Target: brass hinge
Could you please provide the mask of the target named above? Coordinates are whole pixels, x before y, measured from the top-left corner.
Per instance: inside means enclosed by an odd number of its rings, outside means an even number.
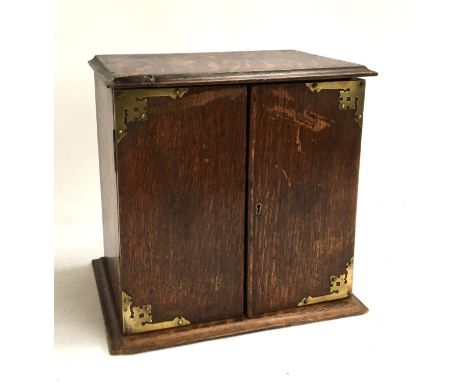
[[[140,89],[120,90],[115,92],[114,97],[115,135],[116,143],[119,143],[123,137],[127,134],[127,126],[129,122],[138,121],[146,121],[148,117],[148,108],[147,103],[149,98],[166,96],[175,99],[180,99],[188,90],[188,88],[163,88],[161,89]]]
[[[151,305],[133,306],[133,302],[132,297],[123,291],[122,292],[122,303],[123,325],[123,334],[131,334],[163,329],[176,327],[180,326],[189,325],[190,321],[181,316],[169,321],[154,323],[152,321]]]
[[[342,110],[346,110],[350,109],[355,110],[355,121],[362,127],[363,112],[364,106],[365,81],[361,79],[357,80],[340,81],[318,82],[308,83],[304,84],[314,93],[318,93],[322,90],[339,90],[339,108]]]
[[[346,265],[345,273],[335,276],[330,276],[330,294],[322,296],[314,297],[309,296],[302,299],[298,304],[298,306],[302,306],[307,305],[333,300],[345,298],[351,295],[352,291],[353,271],[353,259],[352,257]]]

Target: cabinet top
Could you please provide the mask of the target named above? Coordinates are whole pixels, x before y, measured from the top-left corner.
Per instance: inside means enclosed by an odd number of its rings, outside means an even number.
[[[300,80],[322,80],[363,76],[373,76],[378,74],[362,65],[315,55],[293,50],[278,50],[274,51],[262,51],[162,54],[106,55],[98,55],[88,62],[92,68],[108,87],[121,89],[126,88],[136,88],[182,86],[209,84],[226,84]]]

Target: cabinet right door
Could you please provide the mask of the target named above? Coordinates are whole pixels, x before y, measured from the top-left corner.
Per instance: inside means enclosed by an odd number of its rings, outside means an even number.
[[[246,300],[248,316],[348,297],[351,293],[359,162],[364,91],[364,80],[356,80],[308,83],[270,84],[250,87],[250,121],[248,167],[247,265]]]

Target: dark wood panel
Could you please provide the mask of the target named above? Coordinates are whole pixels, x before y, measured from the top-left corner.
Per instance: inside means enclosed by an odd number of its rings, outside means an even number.
[[[275,51],[225,52],[201,53],[114,55],[97,55],[89,62],[91,66],[109,86],[120,89],[125,88],[181,86],[232,83],[298,80],[314,80],[328,78],[343,78],[378,75],[377,73],[362,65],[315,55],[293,50],[279,50]]]
[[[244,224],[245,204],[245,157],[247,97],[246,86],[192,88],[180,99],[175,100],[169,97],[148,98],[148,121],[129,123],[127,135],[119,142],[117,147],[121,250],[121,278],[124,291],[132,296],[135,305],[152,304],[153,322],[167,321],[181,315],[193,323],[243,316]]]
[[[103,315],[106,328],[108,344],[110,353],[115,355],[130,354],[192,343],[235,335],[250,333],[267,329],[271,329],[364,314],[369,310],[354,295],[346,299],[327,302],[298,309],[285,310],[263,315],[250,319],[232,319],[204,324],[197,324],[176,328],[125,336],[121,334],[120,328],[110,296],[108,281],[104,269],[103,259],[93,260],[93,267]]]
[[[107,258],[107,270],[109,273],[116,307],[120,310],[121,300],[119,274],[119,236],[117,182],[114,155],[114,141],[113,134],[114,130],[113,99],[113,90],[109,89],[95,75],[95,86],[99,159],[101,198],[102,212],[104,253]]]
[[[314,94],[302,83],[252,86],[251,95],[251,114],[249,172],[249,207],[247,303],[249,315],[295,307],[303,297],[329,295],[330,276],[344,273],[347,263],[353,256],[361,129],[354,119],[354,110],[339,110],[339,90],[324,90]],[[262,204],[260,215],[256,213],[256,203]]]

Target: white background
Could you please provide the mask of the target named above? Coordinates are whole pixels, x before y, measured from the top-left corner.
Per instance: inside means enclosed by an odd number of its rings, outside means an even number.
[[[468,380],[466,369],[468,334],[466,289],[468,273],[467,226],[468,167],[467,134],[468,87],[465,56],[467,30],[463,2],[331,0],[325,1],[251,1],[64,0],[56,2],[55,15],[55,381],[199,381],[302,381],[309,380],[384,381],[407,380]],[[368,79],[363,136],[358,206],[354,293],[371,309],[367,315],[224,339],[131,356],[109,357],[103,322],[90,262],[103,254],[93,72],[86,62],[96,54],[294,49],[363,64],[380,73],[379,77]]]

